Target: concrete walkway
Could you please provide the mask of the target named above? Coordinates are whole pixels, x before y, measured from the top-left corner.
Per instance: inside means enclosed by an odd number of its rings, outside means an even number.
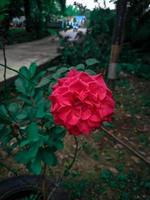
[[[24,65],[24,66],[28,66],[31,64],[29,63],[35,62],[39,65],[40,65],[52,60],[58,56],[59,54],[57,51],[57,50],[59,46],[59,42],[57,39],[50,37],[49,37],[36,41],[25,43],[6,46],[6,53],[7,61],[7,65],[15,69],[15,70],[19,70],[20,67]],[[7,79],[10,78],[11,78],[16,75],[16,73],[12,71],[8,70],[7,71]],[[0,68],[0,82],[4,81],[3,80],[3,75],[4,69],[1,65]],[[4,62],[3,57],[3,53],[1,49],[0,52],[0,63],[3,64]]]
[[[18,44],[6,46],[6,49],[7,65],[18,71],[21,66],[26,66],[28,67],[32,62],[36,62],[39,65],[43,64],[56,58],[59,54],[57,50],[59,47],[59,39],[52,37],[48,37],[43,39],[31,42]],[[85,35],[88,29],[84,28],[79,28],[76,32],[71,29],[67,31],[61,31],[60,34],[63,38],[68,37],[68,41],[73,41],[77,40],[76,36],[78,32],[82,32]],[[17,74],[16,73],[7,69],[6,78],[8,79],[13,77]],[[3,80],[3,77],[4,69],[1,65],[0,68],[0,82],[4,81]],[[2,64],[4,63],[3,54],[2,50],[0,50],[0,63]]]

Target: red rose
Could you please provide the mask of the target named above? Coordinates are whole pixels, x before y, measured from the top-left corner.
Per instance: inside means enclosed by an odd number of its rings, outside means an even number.
[[[90,75],[85,72],[80,72],[74,69],[72,69],[67,75],[66,77],[59,79],[57,84],[54,85],[52,93],[49,97],[51,101],[51,111],[54,117],[54,120],[56,124],[62,125],[68,129],[69,133],[75,135],[84,134],[88,134],[94,129],[99,127],[103,121],[111,121],[111,116],[114,110],[114,106],[115,104],[111,92],[106,85],[101,74],[97,75]]]

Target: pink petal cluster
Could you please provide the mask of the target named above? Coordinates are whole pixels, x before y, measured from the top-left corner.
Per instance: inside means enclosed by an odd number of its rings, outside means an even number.
[[[52,93],[49,97],[51,101],[51,112],[53,115],[55,123],[59,125],[66,127],[70,134],[74,135],[78,135],[83,134],[85,135],[90,133],[93,129],[100,127],[101,123],[105,121],[111,121],[111,116],[114,110],[115,103],[114,102],[111,91],[107,87],[101,74],[97,75],[90,75],[86,72],[82,72],[72,69],[67,75],[66,77],[59,79],[57,83],[54,85]]]

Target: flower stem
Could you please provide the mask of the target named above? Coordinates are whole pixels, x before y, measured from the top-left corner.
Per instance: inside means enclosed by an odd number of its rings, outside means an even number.
[[[64,177],[65,176],[69,174],[69,172],[73,166],[76,160],[78,152],[78,147],[79,145],[78,140],[76,136],[74,136],[75,144],[75,150],[74,155],[72,160],[65,170],[64,171],[62,175],[63,176],[60,176],[56,184],[55,185],[55,186],[49,194],[47,200],[51,200],[51,199],[53,195],[56,190],[60,185],[61,184]]]
[[[78,146],[79,146],[77,137],[75,136],[74,135],[75,145],[75,150],[73,158],[71,162],[64,171],[63,176],[67,175],[73,166],[76,160],[78,151]]]

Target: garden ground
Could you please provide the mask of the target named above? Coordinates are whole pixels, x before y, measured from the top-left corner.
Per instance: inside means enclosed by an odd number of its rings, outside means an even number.
[[[108,200],[115,199],[113,200],[126,199],[144,199],[148,200],[150,193],[148,192],[150,187],[149,166],[142,161],[122,146],[109,138],[103,131],[98,130],[91,136],[79,138],[80,142],[80,148],[79,155],[77,162],[71,175],[70,184],[66,183],[67,187],[74,190],[74,197],[72,198],[83,200]],[[114,94],[116,101],[116,110],[113,119],[113,123],[105,125],[107,129],[110,129],[113,134],[136,150],[146,159],[150,161],[150,112],[150,100],[148,97],[150,93],[149,82],[129,75],[128,79],[118,81],[115,93]],[[71,158],[74,147],[73,138],[70,136],[66,136],[66,144],[67,148],[64,154],[60,154],[62,161]]]
[[[98,130],[88,137],[79,137],[79,153],[76,164],[71,172],[69,177],[65,178],[65,187],[71,191],[72,195],[71,199],[82,200],[122,200],[127,199],[132,200],[136,199],[143,200],[149,200],[150,193],[149,192],[150,187],[149,166],[142,161],[122,146],[109,138],[103,131]],[[111,132],[133,148],[142,154],[144,158],[150,161],[150,133],[149,135],[150,127],[150,102],[148,97],[150,93],[149,89],[150,81],[142,79],[136,78],[133,76],[128,76],[127,79],[119,80],[115,92],[114,90],[114,95],[116,102],[116,108],[112,124],[105,124],[106,128],[111,130]],[[57,153],[60,159],[60,165],[55,170],[54,174],[50,171],[50,175],[57,176],[63,168],[63,165],[72,158],[75,146],[74,141],[72,136],[66,135],[65,140],[65,149],[61,152]],[[18,166],[18,173],[24,173],[24,166]],[[7,175],[7,170],[5,171],[1,171],[1,177]],[[11,158],[8,158],[9,163],[13,164],[10,161]]]

